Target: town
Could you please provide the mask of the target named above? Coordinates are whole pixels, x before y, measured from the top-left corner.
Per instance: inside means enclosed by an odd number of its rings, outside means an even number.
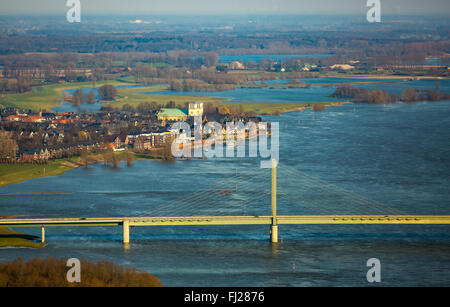
[[[0,162],[5,163],[44,163],[50,159],[66,158],[81,155],[85,153],[97,153],[107,151],[115,152],[128,150],[150,156],[160,156],[166,158],[172,158],[170,152],[164,150],[175,138],[180,139],[179,132],[171,128],[172,123],[182,121],[194,126],[194,116],[202,117],[202,124],[212,121],[224,124],[231,121],[256,122],[262,121],[259,117],[252,117],[244,113],[238,114],[232,114],[227,108],[209,109],[209,114],[204,113],[204,104],[200,102],[186,104],[187,108],[161,107],[149,108],[144,112],[133,111],[114,111],[106,109],[91,113],[81,113],[67,112],[63,113],[51,112],[40,112],[36,114],[22,113],[17,109],[10,108],[1,110],[0,137],[3,145],[0,151]],[[186,136],[185,143],[193,140],[193,136]],[[161,155],[162,150],[165,154]]]

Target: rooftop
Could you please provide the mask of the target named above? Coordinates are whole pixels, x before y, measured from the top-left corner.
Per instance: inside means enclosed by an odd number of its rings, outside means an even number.
[[[175,108],[160,108],[162,109],[158,112],[158,116],[188,116],[186,112],[184,110]]]

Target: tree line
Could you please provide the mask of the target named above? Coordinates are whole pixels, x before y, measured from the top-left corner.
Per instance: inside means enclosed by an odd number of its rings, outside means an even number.
[[[410,87],[404,90],[400,96],[392,93],[389,93],[385,90],[374,89],[370,91],[364,88],[360,88],[346,85],[348,86],[344,86],[338,87],[332,95],[330,96],[336,98],[345,98],[353,99],[357,103],[382,104],[401,101],[406,102],[428,101],[449,100],[450,98],[450,94],[441,92],[437,89],[433,90],[417,90]]]
[[[96,262],[81,260],[81,283],[69,283],[66,278],[69,267],[67,267],[67,260],[49,257],[45,259],[36,258],[26,261],[19,258],[11,262],[0,264],[0,287],[160,287],[164,285],[153,275],[146,272],[139,272],[133,268],[126,268],[104,260]]]

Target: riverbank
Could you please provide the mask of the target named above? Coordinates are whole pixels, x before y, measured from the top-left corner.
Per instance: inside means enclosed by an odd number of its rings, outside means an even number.
[[[12,184],[18,183],[36,178],[55,176],[61,175],[70,170],[86,166],[86,163],[81,162],[81,157],[79,157],[49,160],[47,164],[0,164],[0,187]],[[134,156],[134,160],[157,160],[162,159],[162,156],[155,153],[154,154],[136,153]],[[88,160],[88,164],[104,163],[104,158],[102,153],[99,154],[94,154],[89,156]],[[126,160],[126,152],[119,152],[118,154],[120,161]]]
[[[7,228],[0,227],[0,248],[11,247],[21,247],[36,248],[40,248],[44,246],[44,244],[39,242],[33,242],[41,238],[31,235],[24,234],[22,233],[16,232]]]
[[[45,164],[0,164],[0,187],[29,180],[35,178],[52,176],[61,175],[67,171],[79,166],[75,160],[67,159],[59,159],[57,160],[52,160]]]
[[[31,235],[29,235],[13,231],[9,229],[4,227],[0,227],[0,248],[9,247],[20,247],[39,248],[44,246],[44,243],[33,242],[36,240],[41,238]],[[18,214],[13,216],[0,216],[0,219],[4,219],[18,217]]]
[[[323,103],[319,102],[315,103],[306,103],[304,104],[306,105],[297,107],[289,108],[287,109],[282,112],[280,110],[280,114],[285,113],[293,112],[298,111],[304,111],[308,109],[313,109],[314,107],[314,105],[321,105],[325,107],[340,106],[344,104],[354,103],[351,101],[343,101],[341,102],[327,102]]]
[[[81,160],[80,156],[75,157],[50,160],[45,164],[0,164],[0,187],[25,181],[36,178],[55,176],[61,175],[70,170],[75,168],[82,167],[85,165]],[[101,154],[94,154],[89,156],[89,164],[95,164],[93,163],[103,162],[103,158]]]

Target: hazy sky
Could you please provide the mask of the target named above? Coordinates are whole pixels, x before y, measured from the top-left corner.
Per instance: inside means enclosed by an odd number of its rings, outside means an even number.
[[[82,7],[82,14],[115,14],[140,15],[164,13],[181,14],[205,13],[218,14],[231,14],[238,13],[249,14],[266,13],[327,14],[333,13],[340,14],[355,14],[367,12],[366,4],[367,0],[80,0]],[[386,14],[450,14],[450,0],[381,0],[382,12]],[[0,14],[33,14],[56,15],[63,14],[67,11],[66,0],[0,0]]]

